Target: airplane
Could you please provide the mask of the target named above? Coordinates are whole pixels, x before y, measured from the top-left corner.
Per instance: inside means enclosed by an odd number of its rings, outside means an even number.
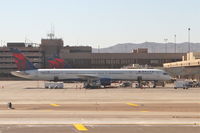
[[[84,81],[84,84],[86,88],[90,88],[91,87],[91,83],[96,83],[98,80],[102,86],[106,86],[110,85],[114,81],[138,81],[139,85],[141,84],[141,81],[155,81],[153,82],[170,80],[171,78],[165,71],[157,69],[36,69],[34,65],[17,49],[11,48],[12,53],[18,68],[18,71],[15,71],[11,72],[12,75],[23,78],[28,79],[34,80],[57,81],[66,81],[64,80],[73,81]]]

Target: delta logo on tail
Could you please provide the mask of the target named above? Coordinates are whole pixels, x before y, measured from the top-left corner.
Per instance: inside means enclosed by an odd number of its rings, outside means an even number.
[[[22,71],[27,70],[31,70],[36,69],[30,61],[29,63],[29,61],[21,52],[21,51],[15,48],[11,48],[10,51],[11,49],[12,55],[14,58],[14,60],[17,66],[18,70]]]
[[[60,56],[54,55],[55,56],[48,59],[49,67],[50,68],[70,68],[69,65],[66,65],[64,60],[59,57]]]
[[[56,60],[59,64],[60,69],[61,68],[65,68],[65,64],[64,60],[60,58],[56,55],[54,56],[55,62]]]
[[[49,68],[60,68],[60,64],[56,61],[55,60],[54,58],[48,58]]]

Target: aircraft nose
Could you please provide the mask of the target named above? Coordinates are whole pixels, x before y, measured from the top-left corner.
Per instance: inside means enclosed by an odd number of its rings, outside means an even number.
[[[21,71],[12,71],[11,74],[15,76],[17,76],[21,75],[20,72]]]
[[[167,77],[168,80],[172,80],[173,79],[169,74]]]
[[[25,72],[19,71],[14,71],[10,73],[13,75],[19,77],[23,77],[27,74]]]
[[[12,72],[10,73],[15,76],[19,75],[19,72],[17,71]]]

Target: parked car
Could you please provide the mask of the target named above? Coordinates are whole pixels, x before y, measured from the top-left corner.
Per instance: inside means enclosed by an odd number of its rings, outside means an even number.
[[[199,82],[195,81],[188,81],[188,86],[191,87],[199,87],[200,83],[199,85]]]
[[[190,82],[190,85],[188,81],[180,80],[182,81],[175,81],[174,85],[174,89],[180,88],[187,89],[189,88],[191,83]]]

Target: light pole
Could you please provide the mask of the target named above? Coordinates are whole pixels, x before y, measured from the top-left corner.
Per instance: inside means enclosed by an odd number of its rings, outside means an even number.
[[[190,45],[190,30],[192,29],[188,28],[188,52],[190,53],[191,50]]]
[[[98,53],[100,53],[100,45],[98,45]]]
[[[174,44],[175,50],[174,48],[176,54],[176,33],[174,36],[174,42],[175,46]]]

